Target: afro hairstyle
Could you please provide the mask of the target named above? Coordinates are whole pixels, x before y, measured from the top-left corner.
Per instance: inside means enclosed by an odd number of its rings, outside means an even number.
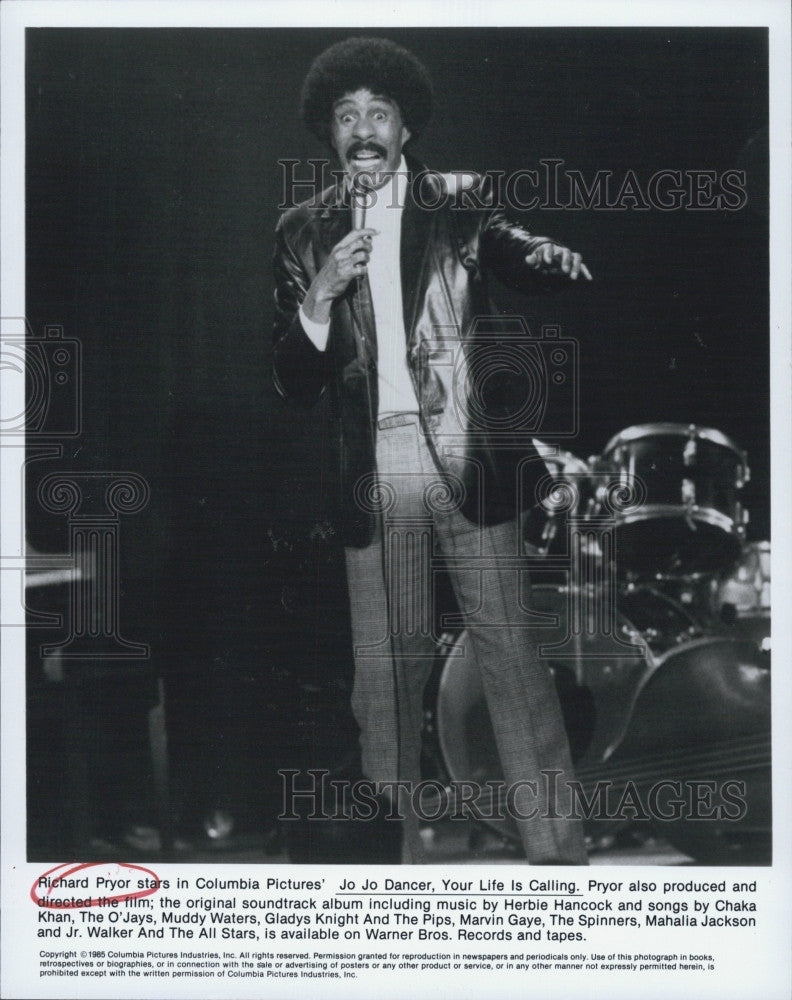
[[[388,39],[372,37],[352,37],[331,46],[315,59],[304,81],[301,98],[301,117],[306,126],[323,141],[328,142],[330,138],[332,115],[335,103],[345,94],[364,88],[388,98],[397,104],[412,138],[418,137],[430,118],[432,106],[432,84],[426,69],[412,53]]]

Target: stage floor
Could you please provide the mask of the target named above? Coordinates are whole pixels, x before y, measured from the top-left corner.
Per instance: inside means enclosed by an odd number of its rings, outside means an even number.
[[[142,827],[129,832],[120,845],[96,839],[90,846],[96,860],[117,860],[121,857],[128,861],[156,860],[187,864],[290,864],[280,829],[269,830],[268,834],[234,833],[216,839],[202,834],[193,838],[177,837],[172,855],[167,858],[161,849],[158,832],[152,828]],[[498,835],[481,823],[447,820],[426,825],[422,832],[430,864],[455,865],[482,864],[525,864],[519,845]],[[589,844],[590,865],[647,866],[695,864],[693,860],[663,840],[636,828],[625,826],[613,835]]]

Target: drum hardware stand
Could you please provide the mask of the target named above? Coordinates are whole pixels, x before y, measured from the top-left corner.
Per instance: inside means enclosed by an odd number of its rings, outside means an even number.
[[[685,521],[688,528],[691,532],[697,532],[698,528],[695,522],[694,516],[698,511],[698,507],[695,502],[695,485],[692,480],[684,479],[682,486],[682,501],[685,507]]]
[[[683,462],[686,467],[690,467],[696,465],[697,453],[697,443],[696,436],[697,430],[695,425],[690,425],[688,429],[688,440],[683,451]]]
[[[540,656],[554,658],[569,656],[574,658],[577,684],[584,683],[584,666],[582,651],[583,637],[596,637],[605,644],[596,654],[598,658],[618,657],[632,657],[640,654],[641,648],[621,638],[616,627],[616,576],[611,564],[615,564],[614,520],[610,515],[594,517],[587,512],[583,517],[568,517],[569,586],[567,592],[567,638],[560,643],[540,645]],[[600,552],[601,558],[593,562],[589,556],[590,552]]]

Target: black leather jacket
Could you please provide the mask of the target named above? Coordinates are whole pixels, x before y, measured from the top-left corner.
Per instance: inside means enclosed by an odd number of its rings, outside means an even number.
[[[448,190],[442,177],[408,159],[411,180],[403,212],[400,256],[407,359],[420,407],[421,423],[432,451],[466,517],[479,523],[496,523],[515,517],[520,509],[534,503],[534,483],[547,472],[529,439],[537,430],[534,419],[544,391],[542,362],[521,318],[497,318],[487,293],[486,276],[490,271],[508,286],[530,293],[560,284],[558,277],[542,275],[525,264],[525,257],[548,240],[510,222],[496,206],[484,180],[476,178],[463,195],[443,198]],[[363,546],[372,539],[374,516],[355,501],[355,484],[374,471],[377,427],[377,349],[375,323],[367,281],[354,281],[333,305],[327,349],[319,352],[303,330],[297,310],[331,249],[351,229],[351,212],[344,184],[337,184],[313,199],[287,211],[278,222],[275,247],[274,380],[279,393],[313,405],[326,390],[339,428],[336,459],[340,464],[340,533],[345,544]],[[420,189],[420,207],[412,194]]]

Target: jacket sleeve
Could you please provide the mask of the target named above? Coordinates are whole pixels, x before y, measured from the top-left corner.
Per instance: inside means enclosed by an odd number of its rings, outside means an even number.
[[[520,225],[509,220],[501,210],[497,209],[488,214],[480,236],[479,247],[481,265],[507,286],[523,293],[540,293],[558,290],[567,284],[566,275],[544,273],[525,264],[525,258],[544,244],[556,242],[552,238],[533,234]]]
[[[321,395],[327,383],[328,363],[328,352],[318,350],[303,329],[299,316],[299,309],[308,291],[309,279],[301,262],[288,242],[281,218],[276,229],[274,259],[275,293],[274,342],[272,375],[276,388],[281,396],[294,398],[306,404],[313,404]]]
[[[508,287],[526,293],[550,291],[564,286],[564,276],[543,273],[525,263],[525,258],[538,248],[555,240],[549,237],[533,234],[521,225],[508,219],[499,201],[500,196],[491,178],[486,175],[467,175],[471,182],[456,190],[457,203],[473,211],[455,213],[466,228],[472,225],[475,236],[469,230],[460,242],[470,264],[492,274]]]

